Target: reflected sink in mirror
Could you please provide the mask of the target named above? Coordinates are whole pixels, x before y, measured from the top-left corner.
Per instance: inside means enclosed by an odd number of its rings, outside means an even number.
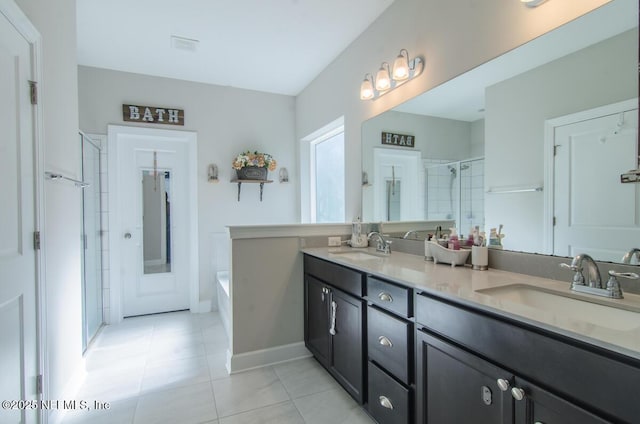
[[[576,319],[614,330],[627,331],[634,330],[640,327],[640,306],[624,305],[624,309],[595,302],[591,299],[569,293],[559,292],[535,286],[523,285],[508,285],[499,287],[476,290],[476,292],[491,296],[501,300],[524,305],[574,319]]]

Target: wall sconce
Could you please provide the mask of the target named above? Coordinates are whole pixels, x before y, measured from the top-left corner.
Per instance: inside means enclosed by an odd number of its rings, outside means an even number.
[[[370,73],[365,74],[364,80],[361,85],[360,96],[361,100],[372,100],[377,98],[408,81],[421,74],[424,68],[424,61],[420,56],[410,60],[407,49],[402,49],[394,61],[392,69],[387,62],[383,62],[376,75],[375,79]]]
[[[519,0],[523,3],[528,7],[536,7],[541,4],[545,2],[547,0]]]
[[[289,182],[289,178],[287,169],[283,167],[279,169],[279,182],[281,183],[285,183]]]
[[[218,169],[217,165],[213,164],[208,165],[208,182],[213,183],[217,183],[218,181]]]

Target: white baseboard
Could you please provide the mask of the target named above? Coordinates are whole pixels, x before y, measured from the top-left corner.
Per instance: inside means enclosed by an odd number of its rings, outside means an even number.
[[[77,395],[86,377],[86,362],[84,356],[74,371],[66,386],[62,395],[47,393],[48,398],[43,400],[55,400],[59,399],[68,400],[77,399]],[[47,424],[58,424],[62,423],[67,412],[66,408],[54,408],[46,419]]]
[[[280,363],[312,356],[311,352],[306,348],[304,342],[299,342],[261,350],[232,355],[230,351],[227,352],[227,370],[230,374]]]

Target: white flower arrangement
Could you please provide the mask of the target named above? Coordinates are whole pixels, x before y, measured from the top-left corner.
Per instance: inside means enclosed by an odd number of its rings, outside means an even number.
[[[238,170],[247,167],[258,167],[262,168],[266,167],[269,171],[273,171],[276,169],[277,163],[275,159],[270,155],[266,153],[246,151],[238,155],[235,159],[232,164],[233,169]]]

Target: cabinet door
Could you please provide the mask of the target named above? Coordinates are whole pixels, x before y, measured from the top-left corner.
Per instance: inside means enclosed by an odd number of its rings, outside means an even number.
[[[455,424],[464,423],[487,424],[513,423],[514,401],[509,391],[501,391],[497,384],[498,378],[513,383],[513,376],[507,372],[480,358],[428,334],[418,330],[417,335],[417,395],[416,399],[418,416],[418,422],[424,424]]]
[[[364,372],[363,347],[363,318],[364,308],[363,301],[336,289],[332,289],[332,300],[330,321],[334,321],[334,333],[332,342],[333,350],[333,357],[332,366],[337,378],[356,401],[363,404],[363,376]]]
[[[516,377],[515,384],[517,390],[521,390],[524,397],[521,401],[515,401],[516,424],[602,424],[610,422],[598,417],[574,404],[530,383],[525,380]]]
[[[325,367],[329,367],[331,355],[331,336],[329,332],[329,307],[331,300],[330,291],[327,286],[318,280],[306,274],[305,279],[305,343],[307,347],[314,355]]]

